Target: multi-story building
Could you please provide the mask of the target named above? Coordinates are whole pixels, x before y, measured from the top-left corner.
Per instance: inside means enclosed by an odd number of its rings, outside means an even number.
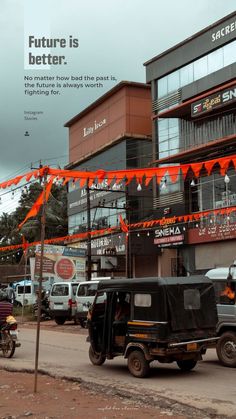
[[[146,167],[152,159],[151,112],[151,103],[150,86],[142,83],[128,82],[121,82],[65,124],[69,129],[69,163],[66,169],[88,170],[95,171],[100,169],[109,170],[116,170]],[[69,235],[90,230],[106,229],[120,225],[119,215],[130,223],[146,219],[152,215],[152,194],[151,185],[147,188],[143,187],[139,192],[135,181],[126,186],[125,182],[118,185],[107,185],[106,179],[101,183],[92,185],[89,190],[85,187],[81,188],[79,182],[69,184],[68,197],[68,213]],[[153,261],[153,252],[158,253],[158,249],[154,246],[149,233],[141,236],[136,232],[132,233],[129,242],[129,249],[127,253],[127,241],[123,232],[100,235],[91,240],[92,269],[98,275],[124,275],[128,273],[134,276],[155,275],[157,267]],[[86,241],[74,243],[74,246],[86,246]],[[130,263],[127,268],[127,259]]]
[[[157,165],[171,165],[205,161],[235,154],[236,128],[235,104],[236,98],[236,13],[234,12],[145,63],[147,83],[151,84],[153,127],[153,155]],[[210,210],[211,216],[200,218],[199,222],[177,224],[163,230],[158,227],[155,231],[155,243],[161,250],[158,263],[159,274],[166,275],[180,273],[204,272],[209,268],[230,264],[236,257],[236,212],[231,211],[229,215],[213,213],[215,209],[236,206],[236,174],[233,164],[224,177],[216,165],[210,177],[203,171],[194,179],[190,177],[184,180],[180,175],[177,182],[172,183],[166,175],[154,195],[155,218],[171,217],[175,215],[200,213],[205,210]]]

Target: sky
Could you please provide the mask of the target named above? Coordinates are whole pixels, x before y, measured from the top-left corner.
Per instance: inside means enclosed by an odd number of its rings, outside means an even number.
[[[1,60],[0,73],[1,99],[0,108],[0,139],[1,143],[0,164],[0,182],[29,171],[33,167],[38,167],[40,161],[53,167],[63,167],[68,161],[68,128],[63,127],[65,123],[122,80],[145,82],[145,69],[143,63],[235,10],[235,0],[178,0],[167,0],[163,3],[159,0],[31,0],[1,0],[0,29],[0,42]],[[13,207],[12,192],[2,196],[7,213]],[[57,46],[50,49],[44,48],[42,37],[49,39],[58,39]],[[48,54],[63,57],[60,65],[48,65]],[[33,65],[36,55],[41,61],[44,53],[46,61],[42,64]],[[77,88],[63,87],[63,83],[78,84]],[[52,80],[35,81],[34,77],[46,77]],[[62,82],[62,78],[78,78]],[[38,90],[39,94],[30,94]],[[85,87],[86,83],[94,86]],[[48,83],[56,85],[51,88]],[[90,77],[89,82],[84,76]]]

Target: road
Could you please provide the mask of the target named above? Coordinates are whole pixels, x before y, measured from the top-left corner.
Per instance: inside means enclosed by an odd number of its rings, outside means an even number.
[[[204,418],[224,415],[236,419],[236,373],[235,369],[225,368],[219,364],[214,349],[210,349],[203,359],[193,371],[186,373],[181,372],[175,364],[160,364],[154,362],[150,377],[146,379],[138,379],[130,375],[126,365],[126,361],[120,357],[106,363],[100,367],[91,366],[88,356],[88,349],[89,345],[86,341],[86,334],[79,334],[58,332],[47,330],[40,330],[39,368],[54,375],[67,376],[88,383],[93,387],[119,390],[122,393],[129,393],[133,397],[143,397],[168,407],[172,406],[176,402],[202,410]],[[6,360],[0,355],[0,367],[7,367],[11,369],[16,369],[30,370],[34,369],[36,330],[19,327],[19,339],[22,344],[21,348],[17,348],[14,358]]]

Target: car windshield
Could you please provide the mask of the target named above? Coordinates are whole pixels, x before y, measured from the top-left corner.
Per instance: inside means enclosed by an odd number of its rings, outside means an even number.
[[[77,295],[80,296],[95,296],[98,284],[94,284],[90,283],[92,284],[81,284],[79,287]]]
[[[69,294],[69,289],[68,284],[59,284],[61,285],[57,284],[59,285],[54,285],[52,289],[51,295],[54,296],[68,296]]]

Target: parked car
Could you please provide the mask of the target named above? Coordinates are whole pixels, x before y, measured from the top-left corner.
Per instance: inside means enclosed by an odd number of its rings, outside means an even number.
[[[38,283],[34,282],[30,280],[26,280],[24,281],[20,281],[22,282],[16,284],[15,287],[14,294],[15,292],[15,298],[14,305],[19,306],[26,306],[35,304],[35,303],[37,299],[37,294],[36,294],[38,287]]]
[[[87,316],[89,308],[93,303],[96,293],[99,281],[102,280],[107,280],[112,278],[110,277],[99,277],[95,279],[93,279],[90,281],[86,281],[79,283],[76,294],[76,314],[77,322],[80,323],[81,327],[85,327],[87,322]]]
[[[226,367],[236,367],[236,260],[235,263],[229,267],[225,267],[212,269],[207,272],[206,276],[212,280],[214,284],[217,304],[218,317],[219,319],[217,326],[217,334],[220,338],[217,343],[216,349],[219,361]]]
[[[74,320],[77,324],[76,315],[76,304],[75,297],[77,289],[79,283],[75,282],[58,282],[53,284],[50,293],[49,298],[49,302],[50,314],[52,318],[54,318],[56,323],[60,325],[64,324],[66,320]]]
[[[184,371],[189,371],[194,368],[209,346],[216,342],[216,325],[218,321],[213,282],[204,276],[189,277],[124,279],[105,281],[100,281],[94,302],[88,314],[88,325],[90,345],[89,354],[91,362],[95,365],[102,365],[106,359],[110,360],[117,356],[122,356],[128,359],[128,369],[136,377],[144,377],[148,374],[150,363],[155,360],[164,363],[176,362],[179,368]]]
[[[89,281],[81,282],[79,285],[77,289],[76,296],[76,318],[78,323],[80,323],[81,327],[85,327],[86,325],[88,310],[92,303],[93,303],[96,293],[99,281],[91,280],[93,281]]]

